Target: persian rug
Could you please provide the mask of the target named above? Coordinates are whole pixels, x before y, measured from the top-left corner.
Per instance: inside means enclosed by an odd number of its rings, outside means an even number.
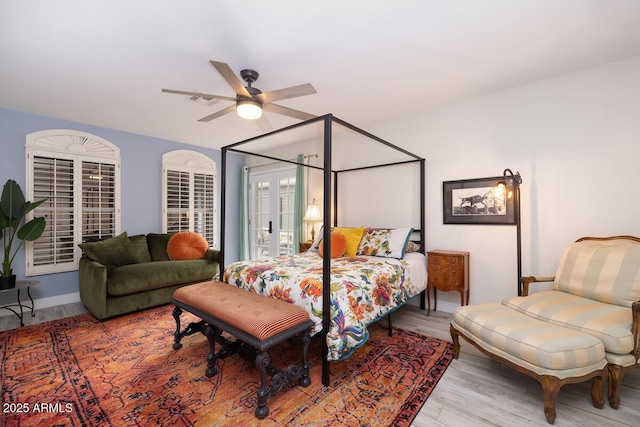
[[[2,386],[1,426],[235,426],[409,426],[451,361],[451,343],[397,328],[390,338],[384,324],[370,326],[371,339],[345,361],[333,363],[329,388],[321,385],[320,339],[312,339],[309,351],[312,384],[306,388],[295,385],[287,386],[268,401],[269,415],[263,421],[255,418],[256,392],[259,387],[259,375],[253,363],[234,355],[218,362],[218,374],[210,379],[204,375],[209,347],[206,338],[200,333],[182,338],[183,347],[177,351],[172,349],[175,327],[171,304],[101,322],[86,314],[0,333],[0,379]],[[269,350],[273,365],[281,367],[301,361],[300,341],[293,339]],[[182,326],[198,319],[183,312]]]

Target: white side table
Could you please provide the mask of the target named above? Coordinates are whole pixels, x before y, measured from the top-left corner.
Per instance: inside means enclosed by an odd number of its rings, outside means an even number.
[[[31,310],[31,316],[34,317],[35,316],[34,307],[34,302],[32,297],[30,294],[30,287],[37,285],[41,282],[37,280],[18,280],[15,287],[7,289],[0,290],[0,293],[5,293],[16,290],[17,292],[17,304],[11,304],[3,306],[0,306],[0,309],[6,309],[12,311],[20,320],[20,326],[24,326],[23,317],[24,319],[24,308],[27,308]],[[26,289],[30,301],[30,305],[22,302],[20,298],[20,294],[22,289]],[[15,308],[19,308],[19,313]]]

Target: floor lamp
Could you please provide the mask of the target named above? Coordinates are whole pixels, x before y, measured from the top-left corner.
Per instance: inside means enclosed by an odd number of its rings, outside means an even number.
[[[503,173],[503,181],[499,182],[497,186],[504,185],[506,192],[506,197],[509,198],[513,197],[514,201],[514,220],[517,232],[517,286],[518,296],[522,296],[522,262],[521,239],[521,218],[520,195],[520,185],[523,181],[519,172],[514,175],[510,169],[505,169]]]

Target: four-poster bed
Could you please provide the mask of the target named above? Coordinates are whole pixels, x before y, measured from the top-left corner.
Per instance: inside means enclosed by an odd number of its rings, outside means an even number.
[[[321,284],[330,284],[330,286],[322,285],[321,311],[316,307],[312,308],[316,314],[320,313],[321,318],[322,356],[323,369],[322,380],[324,385],[328,385],[330,369],[329,362],[330,350],[334,361],[351,353],[359,344],[336,355],[335,348],[330,349],[326,340],[333,322],[341,322],[340,316],[335,316],[339,303],[334,302],[332,290],[341,287],[331,280],[338,277],[337,271],[346,272],[345,262],[354,265],[369,261],[366,256],[336,260],[331,258],[331,229],[338,226],[338,193],[340,178],[352,172],[403,165],[419,165],[419,173],[418,198],[419,202],[419,223],[410,225],[419,235],[419,252],[423,258],[412,262],[425,265],[425,274],[413,276],[404,274],[420,268],[410,267],[408,259],[418,254],[411,255],[404,259],[383,258],[374,262],[391,271],[376,273],[388,277],[394,274],[398,289],[389,291],[391,303],[382,304],[365,322],[370,324],[387,315],[416,295],[420,293],[421,309],[425,307],[426,269],[424,227],[425,229],[425,160],[416,155],[328,114],[240,142],[222,147],[221,193],[220,262],[222,270],[225,266],[226,178],[227,153],[232,152],[248,156],[256,156],[270,160],[299,165],[296,161],[282,159],[264,152],[252,152],[244,150],[240,147],[255,145],[265,138],[283,137],[304,127],[321,125],[321,135],[323,147],[323,167],[306,164],[301,166],[322,171],[323,181],[323,211],[330,214],[325,214],[322,227],[323,251],[320,258],[316,260],[318,267],[308,267],[312,255],[303,254],[300,262],[308,268],[305,274],[314,269]],[[383,162],[369,161],[364,157],[359,157],[360,164],[350,166],[341,164],[337,167],[333,158],[335,140],[334,125],[338,126],[337,132],[349,132],[359,138],[379,144],[397,154],[385,157]],[[231,283],[239,286],[244,274],[236,263],[224,274]],[[265,267],[263,261],[258,273],[275,274]],[[278,269],[283,267],[270,265],[267,267]],[[405,258],[403,248],[401,258]],[[349,284],[350,288],[359,287]],[[365,336],[360,342],[367,341]],[[369,186],[366,191],[373,191]]]

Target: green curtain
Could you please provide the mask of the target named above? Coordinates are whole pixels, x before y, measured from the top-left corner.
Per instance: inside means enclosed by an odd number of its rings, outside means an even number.
[[[297,157],[296,180],[294,202],[294,225],[293,240],[294,244],[293,253],[299,253],[299,243],[304,240],[303,218],[305,214],[306,202],[304,191],[304,174],[305,170],[304,163],[304,155],[300,153]]]
[[[241,174],[241,186],[240,209],[240,260],[246,260],[250,259],[250,240],[249,217],[249,167],[243,167]]]

